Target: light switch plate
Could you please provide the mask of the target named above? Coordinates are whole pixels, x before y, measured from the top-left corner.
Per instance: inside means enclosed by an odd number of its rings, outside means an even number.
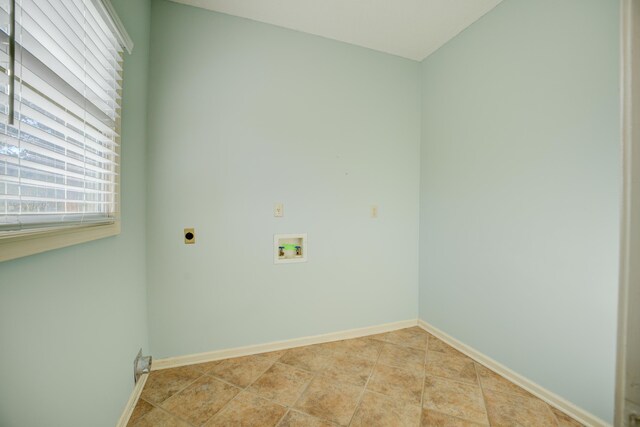
[[[278,203],[274,204],[274,217],[283,217],[283,204],[281,203]]]
[[[378,218],[378,206],[374,205],[372,205],[370,211],[370,217],[374,219]]]

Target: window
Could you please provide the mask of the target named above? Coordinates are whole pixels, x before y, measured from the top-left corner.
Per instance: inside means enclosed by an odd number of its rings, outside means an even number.
[[[123,51],[132,47],[131,42],[107,0],[0,0],[0,261],[75,243],[119,233],[119,130]]]

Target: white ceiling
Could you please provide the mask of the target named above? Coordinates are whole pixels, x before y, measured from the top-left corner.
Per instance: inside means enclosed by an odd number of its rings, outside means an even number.
[[[361,46],[415,60],[422,60],[493,8],[503,0],[172,0],[178,2],[267,23]]]

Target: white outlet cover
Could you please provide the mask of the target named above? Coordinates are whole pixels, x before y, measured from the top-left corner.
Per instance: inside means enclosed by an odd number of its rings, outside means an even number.
[[[274,217],[283,217],[283,204],[281,203],[278,203],[274,204]]]

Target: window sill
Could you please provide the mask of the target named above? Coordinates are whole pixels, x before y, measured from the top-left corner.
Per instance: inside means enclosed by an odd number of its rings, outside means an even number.
[[[0,238],[0,262],[15,259],[34,254],[87,242],[120,234],[120,221],[114,223],[105,225],[76,227],[65,229],[60,229]]]

